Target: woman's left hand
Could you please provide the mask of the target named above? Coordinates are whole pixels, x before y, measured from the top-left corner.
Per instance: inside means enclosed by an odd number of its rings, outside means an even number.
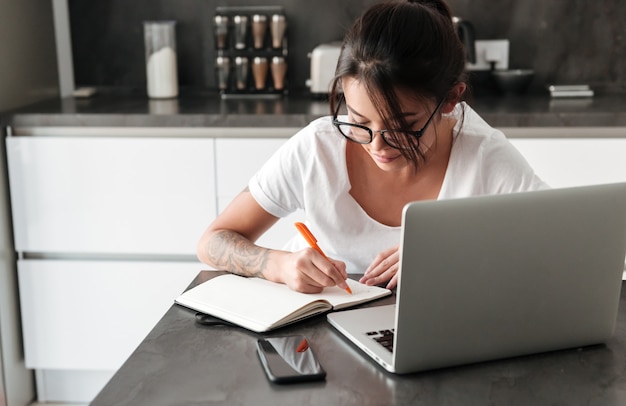
[[[361,283],[368,285],[379,285],[387,282],[386,288],[393,289],[397,286],[397,282],[399,265],[399,244],[378,254],[368,268],[360,280]]]

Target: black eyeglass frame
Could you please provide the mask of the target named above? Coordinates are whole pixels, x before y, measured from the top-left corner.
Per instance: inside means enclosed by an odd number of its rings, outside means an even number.
[[[440,101],[431,115],[425,124],[421,129],[416,131],[412,130],[394,129],[387,129],[375,131],[366,126],[358,124],[345,122],[337,120],[338,113],[342,103],[346,99],[342,96],[333,115],[332,123],[340,134],[350,141],[360,144],[370,144],[373,140],[374,132],[379,133],[387,145],[396,149],[404,149],[404,148],[391,144],[385,135],[386,132],[400,132],[408,135],[413,136],[417,139],[421,138],[435,116],[437,112],[441,107],[445,101],[445,97]],[[355,140],[343,133],[339,127],[343,125],[352,126],[365,130],[369,133],[370,137],[369,141],[365,142]]]

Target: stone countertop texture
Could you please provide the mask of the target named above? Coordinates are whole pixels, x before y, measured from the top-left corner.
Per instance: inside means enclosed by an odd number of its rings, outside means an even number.
[[[142,95],[119,95],[102,93],[89,98],[75,98],[53,99],[0,114],[1,124],[15,128],[46,127],[138,127],[245,128],[301,128],[316,118],[330,114],[328,104],[325,100],[317,100],[308,95],[290,95],[275,99],[221,99],[218,94],[195,95],[182,95],[175,99],[151,100]],[[611,94],[579,99],[552,99],[546,95],[532,95],[499,97],[495,96],[477,98],[469,103],[488,123],[497,128],[543,128],[604,127],[619,131],[626,126],[626,95]]]

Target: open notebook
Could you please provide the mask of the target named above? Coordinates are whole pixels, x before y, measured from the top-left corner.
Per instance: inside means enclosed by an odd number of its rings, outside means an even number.
[[[367,286],[351,279],[346,280],[352,291],[352,295],[337,287],[325,288],[321,294],[307,294],[294,291],[285,285],[258,278],[248,278],[231,274],[227,274],[215,277],[185,292],[175,299],[176,303],[203,313],[209,314],[256,332],[265,332],[333,309],[339,310],[392,294],[390,290],[374,286]]]

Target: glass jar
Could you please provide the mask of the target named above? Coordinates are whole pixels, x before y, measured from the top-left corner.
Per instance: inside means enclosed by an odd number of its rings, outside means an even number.
[[[175,21],[146,21],[144,24],[144,31],[146,62],[147,84],[147,93],[149,98],[173,98],[178,96],[177,54],[176,49]]]

